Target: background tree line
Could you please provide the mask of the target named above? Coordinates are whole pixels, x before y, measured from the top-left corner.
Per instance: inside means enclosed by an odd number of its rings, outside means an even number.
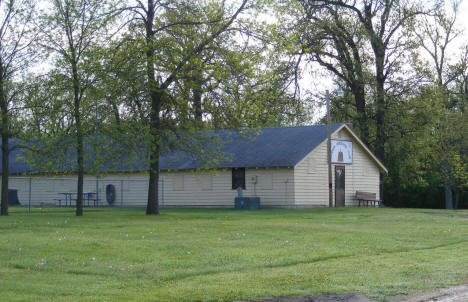
[[[316,93],[300,88],[310,70],[327,70],[320,80],[327,77],[343,87],[344,95],[332,99],[332,117],[336,122],[351,121],[358,134],[390,170],[383,178],[385,204],[394,206],[453,207],[467,206],[468,156],[466,105],[468,100],[468,65],[467,45],[454,50],[455,41],[463,33],[454,25],[459,3],[455,2],[449,11],[440,2],[382,0],[338,1],[284,0],[201,1],[173,0],[161,1],[33,0],[0,0],[0,99],[2,147],[2,175],[8,175],[8,154],[12,148],[23,148],[30,164],[53,173],[67,168],[78,176],[77,215],[83,215],[82,191],[84,174],[99,175],[101,166],[109,159],[109,148],[146,158],[149,165],[149,178],[147,214],[159,214],[158,192],[159,156],[175,148],[201,156],[191,141],[205,129],[240,129],[313,123],[312,107],[323,101]],[[8,178],[2,177],[1,214],[8,215],[7,194]],[[148,154],[135,154],[143,144],[148,148]],[[216,149],[205,160],[216,158]],[[15,145],[8,144],[11,137],[17,139]]]
[[[467,96],[467,70],[468,44],[463,39],[463,29],[458,27],[456,23],[461,1],[431,1],[366,0],[358,1],[345,0],[331,1],[298,0],[294,1],[277,1],[273,4],[280,13],[279,18],[282,22],[276,34],[280,42],[289,41],[290,55],[326,69],[337,85],[343,87],[344,95],[334,97],[332,101],[332,118],[336,121],[349,121],[354,124],[355,130],[389,169],[389,173],[383,176],[383,197],[386,205],[394,206],[450,208],[467,207],[468,120],[466,112]]]

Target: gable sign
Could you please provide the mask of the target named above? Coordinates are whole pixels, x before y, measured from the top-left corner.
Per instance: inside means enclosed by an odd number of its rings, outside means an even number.
[[[334,163],[348,164],[352,164],[353,156],[353,152],[352,143],[351,141],[331,140],[331,162]]]

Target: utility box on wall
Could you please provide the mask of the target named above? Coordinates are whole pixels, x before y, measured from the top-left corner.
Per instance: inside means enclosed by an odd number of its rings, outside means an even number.
[[[236,197],[235,200],[235,209],[260,209],[260,197]]]

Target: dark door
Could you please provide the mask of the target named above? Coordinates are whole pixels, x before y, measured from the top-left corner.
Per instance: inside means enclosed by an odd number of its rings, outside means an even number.
[[[344,207],[345,205],[345,167],[343,166],[335,166],[335,206],[338,207]]]

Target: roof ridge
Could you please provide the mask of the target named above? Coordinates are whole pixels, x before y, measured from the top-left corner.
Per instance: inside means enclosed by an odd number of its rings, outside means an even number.
[[[307,125],[287,126],[282,126],[266,127],[254,128],[234,129],[230,128],[224,129],[208,129],[203,131],[234,131],[238,132],[240,130],[248,130],[269,129],[284,129],[303,128],[309,128],[323,126],[327,126],[327,124],[315,124],[313,125]],[[343,125],[346,123],[342,122],[339,122],[341,123],[332,123],[331,126],[339,125]]]

